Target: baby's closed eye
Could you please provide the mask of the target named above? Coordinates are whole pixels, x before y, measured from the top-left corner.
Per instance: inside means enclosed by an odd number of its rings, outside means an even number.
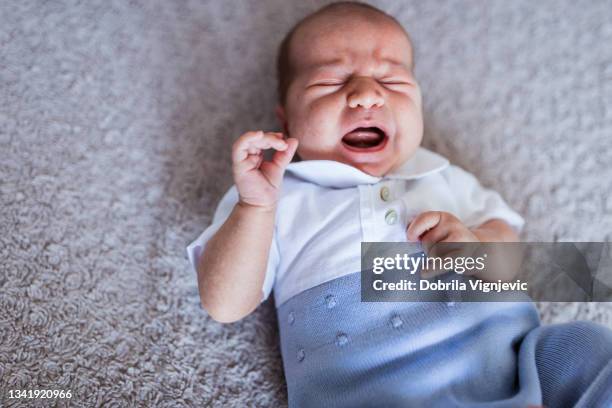
[[[340,86],[344,84],[346,82],[342,80],[326,80],[328,81],[323,81],[317,82],[309,86]]]

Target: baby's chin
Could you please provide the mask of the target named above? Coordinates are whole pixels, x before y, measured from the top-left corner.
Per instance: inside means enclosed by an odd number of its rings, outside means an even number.
[[[369,175],[377,177],[382,177],[399,167],[405,161],[398,157],[389,157],[377,160],[352,160],[348,158],[339,156],[340,157],[333,158],[333,160],[349,165]]]
[[[347,163],[363,172],[372,176],[378,177],[382,177],[392,171],[400,165],[391,165],[388,163]]]
[[[409,159],[414,156],[418,147],[406,151],[398,152],[398,149],[394,149],[390,147],[386,155],[380,155],[376,157],[372,157],[364,156],[355,158],[353,157],[344,157],[338,160],[352,166],[369,175],[377,177],[382,177],[402,166]]]

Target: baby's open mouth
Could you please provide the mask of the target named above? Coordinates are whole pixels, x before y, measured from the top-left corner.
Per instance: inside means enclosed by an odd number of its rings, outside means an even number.
[[[386,139],[385,131],[377,127],[359,127],[346,134],[342,139],[342,142],[349,148],[358,150],[371,149],[379,147],[383,144]]]

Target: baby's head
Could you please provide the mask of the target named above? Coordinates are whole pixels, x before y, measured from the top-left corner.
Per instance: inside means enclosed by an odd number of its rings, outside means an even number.
[[[422,102],[420,89],[413,74],[413,48],[407,33],[394,18],[366,4],[343,2],[329,5],[310,15],[298,23],[281,44],[278,58],[279,102],[277,115],[288,135],[300,141],[297,153],[302,160],[333,160],[349,164],[371,175],[381,176],[398,167],[414,154],[421,142],[423,134]]]

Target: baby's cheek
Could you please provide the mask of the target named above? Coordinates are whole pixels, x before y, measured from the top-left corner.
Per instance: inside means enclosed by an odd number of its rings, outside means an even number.
[[[333,152],[335,147],[333,144],[333,138],[329,137],[326,131],[321,127],[320,122],[315,119],[312,119],[309,124],[304,124],[299,130],[299,134],[296,133],[296,137],[299,139],[299,143],[297,153],[300,158],[304,160],[334,160]]]
[[[325,134],[325,139],[329,142],[329,136],[337,136],[340,129],[342,117],[342,109],[339,109],[338,106],[332,103],[317,103],[311,110],[308,116],[308,125],[310,132],[315,134],[323,139]]]
[[[419,118],[422,117],[422,101],[421,96],[419,92],[411,92],[398,94],[393,95],[390,99],[390,104],[398,114],[401,112],[402,116],[407,114],[413,117]]]
[[[310,107],[310,112],[309,116],[314,119],[315,118],[320,120],[333,119],[337,122],[340,118],[340,114],[341,114],[346,105],[346,98],[340,93],[333,93],[319,98],[312,103]]]

